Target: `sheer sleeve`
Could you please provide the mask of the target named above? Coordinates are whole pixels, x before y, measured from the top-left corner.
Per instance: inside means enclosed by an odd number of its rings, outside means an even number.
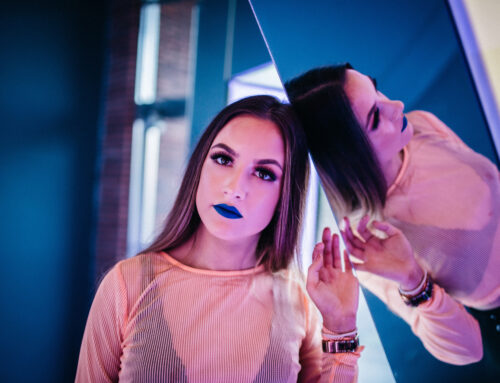
[[[358,372],[358,367],[357,362],[359,358],[362,347],[359,347],[356,352],[340,353],[323,353],[321,345],[321,333],[322,323],[320,314],[312,302],[306,296],[305,300],[306,314],[306,336],[304,340],[300,351],[301,369],[299,377],[300,382],[322,382],[346,383],[357,382]]]
[[[482,359],[483,352],[481,334],[477,321],[465,310],[464,306],[456,301],[434,282],[432,298],[428,301],[416,307],[407,306],[399,295],[397,283],[374,275],[358,272],[361,283],[376,295],[395,313],[407,322],[416,336],[421,340],[425,348],[435,357],[444,362],[457,365],[463,365],[476,362]]]
[[[98,289],[91,307],[84,332],[80,353],[76,377],[76,382],[117,382],[120,368],[120,359],[122,352],[122,330],[126,319],[127,295],[123,278],[117,265],[105,276]]]

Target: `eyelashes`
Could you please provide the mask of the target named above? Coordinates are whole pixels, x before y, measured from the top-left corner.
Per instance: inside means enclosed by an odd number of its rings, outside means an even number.
[[[229,166],[231,162],[232,164],[233,158],[228,155],[224,153],[218,152],[220,153],[215,153],[210,156],[211,159],[216,163],[220,165],[227,166]]]
[[[255,169],[255,173],[257,176],[265,181],[267,181],[271,182],[276,181],[277,177],[275,173],[271,170],[265,167],[259,167]]]
[[[277,176],[275,172],[269,168],[264,166],[257,166],[254,171],[253,174],[264,181],[269,182],[273,182],[277,180]],[[211,154],[210,157],[215,163],[221,166],[231,166],[233,163],[233,158],[229,155],[223,152],[216,152],[218,153]]]
[[[372,130],[376,130],[378,128],[379,120],[379,112],[380,114],[379,108],[376,108],[374,112],[373,117]]]

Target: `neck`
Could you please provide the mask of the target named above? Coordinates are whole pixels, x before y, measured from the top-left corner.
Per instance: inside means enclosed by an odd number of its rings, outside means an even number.
[[[252,268],[256,266],[256,249],[259,235],[248,238],[231,241],[218,238],[211,234],[201,222],[199,227],[193,236],[184,244],[170,251],[169,255],[187,265],[195,268],[220,271],[241,270]]]
[[[402,166],[403,162],[403,149],[399,153],[388,161],[382,164],[382,169],[388,188],[392,185],[396,179]]]

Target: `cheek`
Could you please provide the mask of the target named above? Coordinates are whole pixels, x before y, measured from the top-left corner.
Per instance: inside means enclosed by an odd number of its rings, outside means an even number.
[[[209,192],[210,189],[209,186],[211,184],[210,180],[210,176],[209,172],[206,172],[207,168],[205,164],[204,163],[201,171],[200,178],[197,190],[196,197],[196,204],[199,209],[199,204]]]
[[[257,213],[256,217],[261,223],[265,227],[271,220],[277,208],[280,197],[281,192],[281,188],[279,186],[274,188],[264,188],[267,190],[262,190],[260,194],[260,198],[257,198],[258,204],[254,209]]]

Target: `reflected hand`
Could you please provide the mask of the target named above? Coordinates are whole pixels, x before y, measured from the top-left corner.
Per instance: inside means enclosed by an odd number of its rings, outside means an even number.
[[[325,228],[323,232],[322,242],[316,244],[313,253],[313,262],[308,270],[307,283],[307,290],[311,298],[322,314],[324,326],[330,330],[339,333],[348,332],[356,328],[356,314],[358,306],[359,284],[357,279],[352,273],[351,265],[346,251],[344,250],[345,272],[342,272],[339,245],[339,238],[337,234],[331,235],[329,228]]]
[[[382,239],[377,237],[368,229],[369,216],[364,216],[359,223],[357,230],[362,240],[354,235],[348,218],[344,218],[346,226],[346,230],[341,232],[349,253],[362,262],[353,264],[356,270],[365,271],[372,273],[399,283],[400,287],[405,290],[411,290],[418,286],[424,275],[423,271],[416,261],[413,254],[413,250],[409,242],[402,232],[387,222],[372,221],[372,227],[385,233],[388,238]]]

